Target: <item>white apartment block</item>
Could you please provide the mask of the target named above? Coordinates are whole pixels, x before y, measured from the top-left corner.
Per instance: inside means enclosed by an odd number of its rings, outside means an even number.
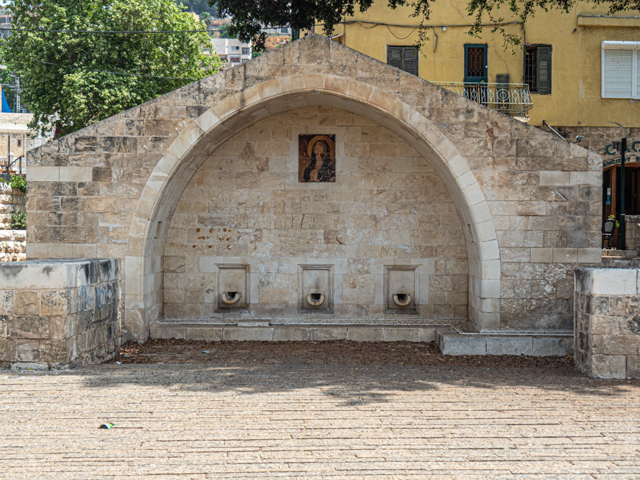
[[[217,38],[212,38],[212,46],[214,50],[225,64],[225,69],[246,62],[251,59],[251,44],[243,42],[237,39]]]

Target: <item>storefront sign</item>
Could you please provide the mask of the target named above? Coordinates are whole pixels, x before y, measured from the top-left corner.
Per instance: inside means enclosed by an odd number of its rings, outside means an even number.
[[[625,156],[625,164],[635,164],[640,163],[640,141],[628,141],[627,152]],[[621,156],[611,158],[605,158],[603,164],[603,168],[607,168],[613,166],[621,164]],[[619,155],[616,149],[615,143],[611,143],[605,147],[605,154],[609,156]],[[639,155],[629,155],[635,152]]]
[[[634,152],[640,153],[640,141],[628,141],[627,153]],[[606,146],[605,151],[606,155],[614,155],[618,154],[614,142]]]
[[[616,158],[605,159],[603,163],[603,168],[607,168],[612,166],[621,164],[621,157],[614,157]],[[625,156],[625,165],[640,163],[640,155],[635,156]]]

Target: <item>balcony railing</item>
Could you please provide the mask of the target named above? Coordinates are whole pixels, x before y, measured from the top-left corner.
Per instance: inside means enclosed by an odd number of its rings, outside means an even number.
[[[512,116],[526,116],[526,112],[533,107],[528,84],[500,83],[486,83],[442,82],[431,82],[453,92],[491,108]]]

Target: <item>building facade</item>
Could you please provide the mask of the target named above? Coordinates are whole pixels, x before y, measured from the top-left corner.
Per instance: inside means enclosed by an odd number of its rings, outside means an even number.
[[[628,167],[625,209],[627,214],[640,214],[640,185],[638,181],[640,152],[640,15],[626,12],[609,15],[605,7],[583,2],[576,3],[569,13],[538,11],[524,26],[508,12],[498,12],[495,17],[503,16],[505,20],[499,23],[486,23],[478,38],[467,34],[474,19],[466,14],[467,3],[460,0],[448,0],[442,4],[434,4],[428,24],[427,39],[419,52],[415,46],[419,38],[418,21],[412,17],[410,8],[389,9],[386,2],[375,3],[367,12],[358,12],[336,27],[334,39],[354,49],[440,85],[504,113],[528,118],[527,124],[543,128],[549,125],[572,143],[578,142],[605,157],[604,216],[619,215],[620,153],[612,151],[612,144],[622,138],[622,132],[612,121],[627,127],[628,145],[627,159]],[[505,36],[492,30],[496,27],[503,29],[505,34],[519,36],[523,44],[514,46],[505,43]]]
[[[222,38],[215,37],[211,39],[213,49],[224,63],[224,68],[227,68],[239,65],[250,60],[252,55],[251,50],[251,44],[236,39]]]

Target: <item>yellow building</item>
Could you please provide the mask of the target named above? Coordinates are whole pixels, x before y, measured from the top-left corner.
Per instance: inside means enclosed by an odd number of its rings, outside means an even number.
[[[616,193],[620,188],[619,172],[620,154],[613,148],[613,142],[621,140],[622,131],[610,122],[616,122],[627,127],[629,167],[626,182],[626,214],[640,214],[640,167],[640,142],[640,12],[608,15],[606,7],[580,1],[567,13],[556,10],[547,12],[539,11],[522,26],[518,18],[508,12],[496,12],[493,18],[504,17],[502,24],[486,23],[479,37],[468,35],[474,19],[466,14],[467,0],[445,0],[432,4],[432,14],[426,24],[428,38],[418,52],[415,47],[419,39],[419,20],[411,16],[412,8],[389,9],[386,0],[378,0],[368,11],[357,13],[336,27],[333,39],[365,54],[413,73],[500,111],[520,117],[532,125],[542,127],[544,121],[569,141],[576,142],[582,137],[582,145],[605,156],[605,215],[618,213]],[[517,36],[524,41],[518,46],[505,43],[505,36],[493,27],[503,28],[505,34]]]
[[[517,18],[506,18],[501,26],[505,32],[525,39],[520,46],[505,45],[504,37],[498,32],[492,33],[493,26],[489,21],[478,38],[467,34],[473,21],[465,12],[467,1],[446,0],[434,4],[427,31],[428,39],[417,55],[417,72],[420,77],[437,82],[469,82],[504,83],[507,74],[509,84],[528,84],[533,105],[529,113],[531,125],[542,125],[543,120],[553,126],[569,127],[592,126],[611,127],[610,120],[629,126],[640,126],[640,63],[633,59],[640,49],[640,12],[636,17],[625,13],[607,16],[605,7],[593,8],[593,4],[579,3],[568,13],[539,11],[522,27]],[[349,18],[334,31],[341,43],[386,63],[401,61],[411,68],[413,47],[418,40],[418,19],[411,17],[412,8],[389,9],[385,0],[379,0],[368,10]],[[627,78],[611,77],[612,69],[635,68]],[[636,84],[627,92],[618,84],[627,80]],[[614,88],[603,91],[603,81],[607,84],[613,83]],[[624,98],[602,98],[606,96],[616,95]],[[603,60],[606,66],[603,77]]]

